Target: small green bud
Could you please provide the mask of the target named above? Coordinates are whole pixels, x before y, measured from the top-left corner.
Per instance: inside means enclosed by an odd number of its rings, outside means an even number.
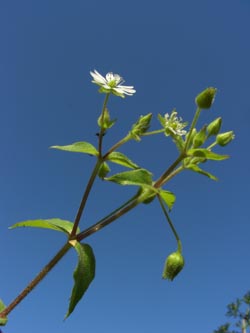
[[[108,110],[109,109],[105,108],[103,116],[101,114],[97,121],[99,127],[104,129],[105,130],[110,128],[115,124],[116,120],[112,120],[110,119],[110,115]]]
[[[142,200],[142,203],[147,204],[151,203],[155,198],[156,196],[156,192],[150,189],[143,189],[141,193],[143,193],[144,196],[146,196],[146,200],[145,198],[143,202]]]
[[[195,135],[193,139],[193,147],[196,148],[202,146],[205,141],[207,136],[206,135],[206,126],[205,126],[196,134]]]
[[[196,97],[195,101],[198,107],[199,107],[202,109],[209,109],[212,105],[214,101],[217,90],[216,88],[210,87],[203,91]]]
[[[107,163],[105,161],[100,167],[99,171],[98,172],[98,176],[102,179],[104,179],[106,176],[110,171],[110,169]]]
[[[150,122],[152,117],[152,113],[150,113],[144,116],[140,116],[139,120],[133,125],[131,130],[130,133],[133,138],[137,141],[140,141],[140,136],[145,133],[149,129],[150,125]]]
[[[177,252],[174,252],[168,256],[165,262],[164,268],[162,276],[163,279],[168,279],[172,281],[183,268],[184,266],[184,259],[182,255],[179,251],[175,251]]]
[[[216,139],[216,143],[221,146],[225,146],[232,141],[235,137],[234,132],[232,131],[228,131],[230,132],[221,133],[217,135]]]
[[[222,118],[220,117],[218,118],[213,121],[207,126],[207,130],[208,136],[209,137],[213,135],[217,135],[219,133],[221,126],[222,122]]]

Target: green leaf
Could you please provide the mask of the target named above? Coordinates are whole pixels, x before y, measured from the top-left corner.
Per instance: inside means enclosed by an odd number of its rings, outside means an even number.
[[[220,155],[213,152],[207,149],[203,148],[198,148],[200,149],[191,149],[188,151],[188,155],[191,155],[196,157],[200,157],[212,160],[224,160],[230,157],[227,155]]]
[[[6,324],[8,320],[8,319],[7,317],[3,318],[0,317],[0,326],[2,326],[6,325]],[[0,312],[2,312],[6,307],[2,300],[0,298]]]
[[[162,188],[159,192],[159,194],[163,200],[164,200],[167,205],[170,211],[171,209],[172,211],[172,208],[174,204],[176,199],[175,195],[171,192],[166,190],[162,190]]]
[[[74,279],[74,286],[71,293],[70,302],[67,314],[66,313],[65,319],[72,313],[74,309],[77,304],[81,299],[91,283],[95,276],[95,259],[93,251],[91,247],[87,244],[82,244],[76,241],[72,241],[71,244],[77,252],[78,256],[78,263],[75,270],[73,275]]]
[[[87,142],[77,142],[70,145],[60,146],[51,146],[50,148],[58,149],[60,150],[72,152],[86,153],[87,154],[98,156],[99,154],[95,147],[91,144]]]
[[[148,171],[144,169],[135,169],[137,170],[128,171],[116,174],[108,178],[105,178],[106,180],[114,182],[121,185],[138,185],[136,186],[152,185],[152,174]]]
[[[200,167],[195,164],[191,164],[189,165],[188,165],[187,169],[189,169],[193,171],[201,174],[206,176],[211,179],[216,181],[219,179],[210,173],[201,169]]]
[[[139,166],[129,159],[127,156],[122,153],[118,152],[111,152],[108,156],[108,160],[114,163],[130,168],[134,169],[138,169],[139,167]]]
[[[60,218],[52,218],[54,219],[49,219],[43,220],[45,219],[29,220],[19,222],[10,227],[10,229],[13,229],[17,227],[27,227],[44,228],[64,232],[69,235],[71,232],[73,227],[73,223],[69,221],[58,219]],[[77,228],[77,233],[79,233],[81,229]]]

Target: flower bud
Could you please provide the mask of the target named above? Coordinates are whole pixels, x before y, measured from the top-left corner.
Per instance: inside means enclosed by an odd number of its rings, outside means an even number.
[[[104,129],[104,130],[108,129],[112,127],[116,121],[117,120],[112,120],[110,119],[110,115],[108,110],[106,107],[102,116],[101,114],[97,121],[99,127]]]
[[[202,146],[206,139],[206,126],[205,126],[197,133],[196,133],[193,139],[193,147],[196,148]]]
[[[131,130],[130,133],[133,138],[137,141],[140,141],[140,136],[148,130],[150,126],[150,122],[152,117],[152,113],[150,113],[144,116],[140,116],[139,120],[133,125]]]
[[[104,179],[106,176],[110,171],[110,169],[107,163],[105,161],[100,167],[99,171],[98,172],[98,176],[102,179]]]
[[[216,143],[221,146],[225,146],[233,140],[235,136],[233,131],[228,131],[230,132],[221,133],[217,135],[216,139]]]
[[[217,90],[216,88],[210,87],[203,91],[196,97],[195,101],[198,107],[199,107],[202,109],[209,109],[212,105],[214,101]]]
[[[162,276],[163,279],[168,279],[172,281],[182,269],[184,266],[184,259],[182,255],[179,251],[175,251],[177,252],[174,252],[168,256],[165,262],[164,268]]]
[[[207,130],[208,136],[209,137],[213,135],[217,135],[219,133],[221,126],[222,122],[222,118],[220,117],[216,119],[207,126]]]

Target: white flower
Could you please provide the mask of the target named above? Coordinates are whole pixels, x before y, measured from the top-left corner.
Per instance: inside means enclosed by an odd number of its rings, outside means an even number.
[[[175,135],[182,136],[186,134],[187,132],[188,131],[182,129],[187,126],[187,123],[184,123],[183,124],[181,116],[178,120],[177,113],[174,109],[171,114],[170,116],[167,112],[165,115],[165,125],[166,135]]]
[[[90,73],[93,78],[92,82],[100,86],[99,92],[104,93],[112,93],[123,98],[127,95],[132,96],[136,91],[133,86],[125,86],[121,84],[125,82],[121,76],[117,74],[113,74],[112,72],[107,73],[105,78],[99,73],[95,70],[94,71],[94,72],[90,71]]]

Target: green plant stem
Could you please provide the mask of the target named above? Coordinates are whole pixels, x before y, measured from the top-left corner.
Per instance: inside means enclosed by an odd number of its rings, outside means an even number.
[[[88,196],[92,187],[99,170],[101,163],[102,165],[102,160],[100,159],[98,159],[96,164],[91,175],[85,191],[82,198],[74,223],[70,237],[70,238],[74,238],[74,237],[76,234],[78,226],[79,225],[82,214],[88,198]]]
[[[165,184],[175,176],[185,169],[186,168],[182,165],[176,169],[171,173],[162,181],[162,185],[160,186],[163,186]]]
[[[172,222],[166,209],[163,201],[161,197],[159,196],[161,195],[157,195],[160,205],[167,220],[174,235],[177,241],[178,245],[178,249],[181,253],[182,251],[182,247],[180,239],[176,230]]]
[[[193,129],[194,129],[196,125],[199,118],[201,112],[201,108],[197,107],[194,117],[192,121],[192,122],[189,132],[186,142],[184,149],[184,152],[186,152],[189,147],[191,137]]]
[[[103,105],[101,116],[101,127],[99,135],[99,140],[98,147],[99,155],[101,158],[102,154],[102,146],[103,138],[105,131],[104,127],[103,129],[104,114],[107,104],[110,94],[111,93],[107,93],[105,97],[105,99]]]
[[[208,145],[207,149],[210,150],[215,146],[218,144],[217,143],[216,141],[214,142],[209,146]]]
[[[131,135],[129,134],[127,135],[122,139],[119,141],[108,150],[103,157],[103,160],[106,160],[109,154],[114,151],[122,145],[124,144],[131,139]]]
[[[142,136],[147,136],[157,134],[166,132],[165,131],[165,129],[161,129],[157,130],[149,132],[143,133]]]
[[[62,258],[68,251],[71,247],[70,243],[66,243],[51,260],[39,273],[27,286],[7,307],[0,313],[0,317],[2,318],[6,318],[9,313],[30,293],[42,280],[49,272]]]
[[[144,199],[143,195],[141,195],[137,193],[137,194],[130,199],[124,204],[101,220],[96,223],[77,235],[76,235],[75,239],[80,242],[81,241],[87,237],[93,234],[117,219],[134,208],[144,200]]]
[[[0,314],[0,318],[4,318],[25,298],[45,277],[49,272],[63,257],[68,251],[72,247],[68,241],[51,260],[39,273],[24,289]],[[74,237],[78,242],[98,231],[118,218],[124,214],[129,211],[143,201],[143,197],[137,193],[136,195],[131,198],[125,203],[117,209],[101,220],[95,224],[85,230],[81,233]]]
[[[71,240],[76,234],[79,223],[89,195],[91,189],[98,173],[100,167],[103,161],[102,154],[102,148],[103,136],[105,132],[105,130],[103,127],[103,120],[104,114],[110,94],[109,92],[108,94],[106,94],[102,109],[101,118],[101,127],[99,135],[99,144],[98,142],[99,157],[94,168],[87,185],[80,204],[74,223],[70,237]]]
[[[181,153],[174,163],[162,174],[156,182],[155,181],[154,187],[158,188],[162,186],[163,183],[166,183],[165,179],[171,174],[178,165],[186,156],[186,154],[185,153]]]

